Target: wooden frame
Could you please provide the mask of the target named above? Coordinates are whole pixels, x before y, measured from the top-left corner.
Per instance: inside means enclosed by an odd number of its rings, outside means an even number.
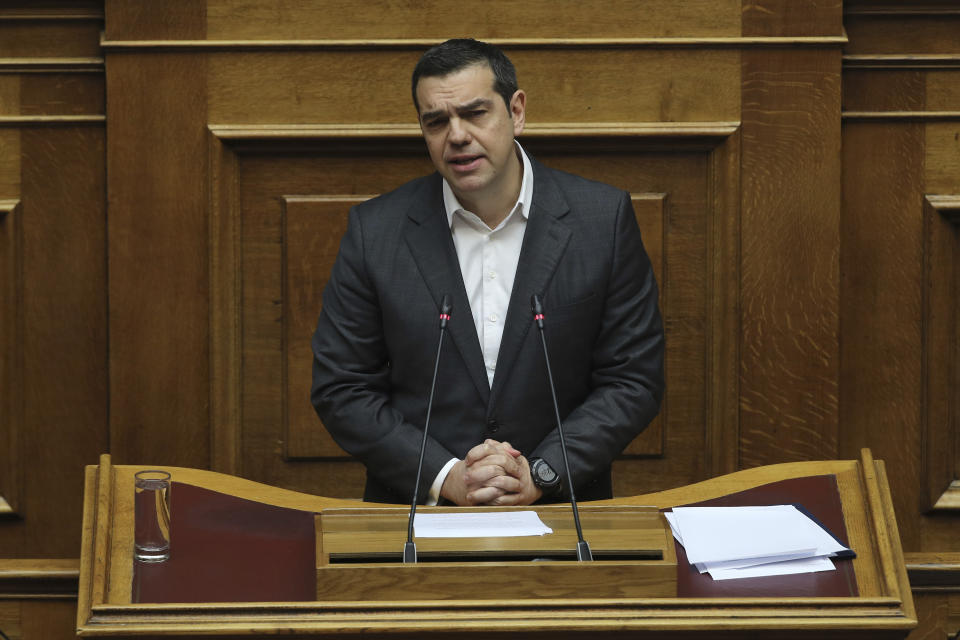
[[[924,308],[923,328],[924,374],[923,378],[924,406],[923,426],[925,463],[924,467],[930,508],[935,511],[960,510],[960,425],[957,421],[960,414],[960,376],[960,351],[957,346],[960,335],[960,211],[960,196],[943,196],[927,195],[924,200],[924,284],[923,288]]]
[[[87,468],[83,542],[77,627],[79,637],[133,637],[148,635],[239,637],[262,634],[332,635],[362,631],[376,637],[429,631],[443,637],[481,628],[489,635],[520,637],[536,632],[630,633],[690,637],[737,631],[763,632],[764,637],[868,638],[905,636],[917,623],[883,465],[864,450],[859,461],[787,463],[738,472],[678,489],[602,502],[597,504],[668,506],[716,497],[779,480],[810,475],[836,474],[851,547],[859,552],[854,564],[860,596],[845,598],[569,598],[516,601],[507,600],[377,601],[223,604],[133,604],[131,600],[132,552],[133,474],[142,467],[112,465],[109,456],[102,456],[100,465]],[[306,495],[208,471],[168,467],[178,481],[279,506],[319,512],[363,503]]]
[[[21,495],[21,479],[20,430],[23,424],[24,393],[23,384],[23,321],[22,226],[21,221],[22,209],[19,200],[0,200],[0,248],[5,253],[0,284],[0,449],[5,452],[4,459],[0,460],[0,515],[16,515],[20,507]]]
[[[570,124],[562,123],[531,124],[522,138],[533,146],[552,148],[624,149],[664,147],[701,150],[708,155],[707,268],[707,315],[705,367],[706,389],[705,439],[708,444],[710,475],[734,471],[738,466],[739,383],[738,372],[739,343],[740,125],[736,122],[637,124],[610,123]],[[284,149],[317,150],[374,143],[421,149],[421,134],[417,125],[320,125],[208,126],[210,277],[210,421],[211,469],[225,473],[241,475],[242,383],[242,262],[239,180],[240,155],[248,152]],[[641,452],[662,450],[646,446]]]

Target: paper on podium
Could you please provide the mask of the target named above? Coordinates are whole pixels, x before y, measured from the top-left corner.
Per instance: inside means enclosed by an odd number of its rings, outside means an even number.
[[[510,511],[508,512],[478,512],[458,513],[416,514],[414,520],[415,537],[420,538],[498,537],[537,536],[552,533],[552,529],[543,523],[535,511]]]
[[[684,547],[689,562],[701,572],[709,572],[714,579],[721,579],[829,570],[834,568],[828,557],[851,552],[818,524],[792,505],[776,505],[756,507],[681,507],[665,514],[677,539]]]
[[[719,580],[795,574],[834,570],[835,568],[830,558],[820,556],[805,558],[738,568],[728,569],[710,568],[709,573],[714,580]]]

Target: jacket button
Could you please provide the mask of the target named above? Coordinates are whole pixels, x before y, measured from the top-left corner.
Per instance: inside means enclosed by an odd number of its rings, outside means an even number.
[[[499,426],[498,422],[494,419],[489,419],[487,422],[488,433],[497,433],[499,430]]]

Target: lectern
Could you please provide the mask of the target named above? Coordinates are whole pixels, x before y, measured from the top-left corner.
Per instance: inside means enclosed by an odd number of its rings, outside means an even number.
[[[406,534],[405,509],[308,495],[207,471],[162,466],[172,475],[171,559],[152,566],[133,561],[133,475],[145,467],[112,465],[108,456],[87,469],[77,634],[84,637],[141,638],[245,638],[281,635],[285,637],[444,638],[577,638],[903,638],[917,624],[883,465],[864,450],[859,460],[788,463],[743,471],[668,491],[584,504],[580,517],[597,560],[589,565],[569,559],[576,539],[570,513],[557,505],[536,509],[555,533],[535,538],[417,540],[424,562],[406,566],[399,562]],[[713,582],[691,568],[663,525],[662,509],[689,504],[761,505],[799,503],[856,552],[856,559],[835,560],[834,572]]]

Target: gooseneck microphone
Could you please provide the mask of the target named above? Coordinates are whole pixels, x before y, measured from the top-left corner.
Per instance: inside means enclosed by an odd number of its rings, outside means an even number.
[[[569,465],[567,452],[550,363],[544,329],[544,316],[542,304],[539,295],[533,294],[531,298],[531,303],[534,319],[539,329],[546,366],[557,427],[560,439],[564,467],[568,483],[568,488],[578,540],[577,547],[577,557],[579,561],[593,561],[592,555],[589,545],[584,539],[582,532],[572,477]]]
[[[441,300],[439,320],[439,339],[429,397],[426,417],[419,454],[419,459],[408,523],[408,534],[403,553],[403,563],[417,563],[416,545],[413,541],[414,521],[424,457],[433,402],[444,335],[450,318],[451,306],[448,294],[444,294]]]

